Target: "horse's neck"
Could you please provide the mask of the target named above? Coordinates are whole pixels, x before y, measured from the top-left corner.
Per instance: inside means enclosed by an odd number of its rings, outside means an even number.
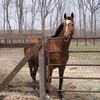
[[[64,30],[60,31],[62,32],[56,37],[63,37],[64,35]]]
[[[71,41],[71,38],[69,41],[65,42],[64,39],[62,39],[58,40],[60,39],[53,41],[55,42],[54,45],[55,43],[55,48],[59,48],[59,50],[64,51],[68,51]]]
[[[66,42],[62,39],[60,42],[60,46],[61,44],[63,49],[64,48],[63,50],[68,50],[70,45],[71,39],[70,40]],[[62,38],[64,35],[64,31],[63,31],[57,36],[60,37]],[[58,42],[59,44],[59,40],[58,38]],[[62,44],[63,44],[63,45],[62,46]]]
[[[64,40],[63,42],[63,46],[62,49],[63,47],[65,51],[69,50],[70,42],[71,44],[71,38],[70,40],[66,42]]]

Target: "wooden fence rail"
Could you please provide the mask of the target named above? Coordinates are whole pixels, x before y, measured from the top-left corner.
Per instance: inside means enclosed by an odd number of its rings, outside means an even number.
[[[34,43],[0,43],[0,48],[21,48],[32,47],[36,44]]]
[[[6,40],[13,39],[33,39],[42,38],[43,34],[41,33],[42,34],[39,33],[37,34],[0,34],[0,40],[3,40],[8,39]]]
[[[15,76],[20,70],[27,62],[36,51],[42,46],[42,42],[40,40],[38,43],[34,45],[29,53],[21,60],[18,64],[11,72],[6,78],[0,85],[0,92],[4,89]]]
[[[6,78],[0,85],[0,91],[2,91],[9,83],[20,70],[27,62],[36,51],[41,47],[43,47],[42,39],[43,35],[41,34],[11,34],[13,35],[7,34],[1,34],[0,36],[0,40],[4,40],[17,39],[38,39],[36,38],[40,39],[41,39],[38,43],[37,44],[31,43],[0,43],[0,48],[8,48],[6,47],[11,48],[21,48],[30,47],[32,48],[30,52],[25,56],[11,72]],[[40,86],[41,92],[43,89],[43,92],[40,93],[43,95],[43,99],[45,97],[45,93],[44,90],[45,92],[44,88],[45,89],[44,87],[45,83],[43,82],[45,75],[44,77],[44,72],[43,63],[44,65],[43,57],[41,57],[45,54],[41,53],[41,50],[44,48],[42,48],[39,53],[40,56],[39,61],[40,59],[39,63],[40,63],[39,65],[41,73],[40,76]],[[72,38],[77,40],[80,39],[86,39],[85,43],[87,44],[87,39],[95,39],[93,40],[97,39],[100,39],[99,37],[91,38],[93,37],[88,38],[90,37],[86,38],[74,37]],[[78,53],[78,52],[82,52],[80,51],[72,51]],[[62,39],[60,38],[53,38],[54,39]],[[100,66],[100,64],[95,65],[98,66]],[[90,51],[93,52],[97,52],[95,51]],[[71,64],[68,65],[72,66]],[[49,38],[49,39],[53,39],[51,38]],[[84,66],[86,66],[85,63]],[[100,51],[96,51],[99,52],[100,52]],[[72,52],[71,50],[70,52]],[[88,50],[87,52],[89,52]],[[51,53],[53,53],[52,51]],[[74,65],[75,67],[75,64]],[[77,67],[77,64],[76,65]]]

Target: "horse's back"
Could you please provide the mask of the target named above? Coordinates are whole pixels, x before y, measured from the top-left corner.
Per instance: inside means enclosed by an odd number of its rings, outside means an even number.
[[[38,50],[31,58],[31,60],[36,60],[37,62],[38,58]],[[32,48],[24,48],[24,53],[25,55],[29,53],[31,49]],[[37,43],[38,41],[38,39],[31,39],[33,40],[29,40],[28,43]]]

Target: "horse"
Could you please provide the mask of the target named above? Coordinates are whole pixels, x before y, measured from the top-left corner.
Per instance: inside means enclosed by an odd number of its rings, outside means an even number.
[[[49,38],[51,39],[47,39],[45,43],[46,47],[45,49],[46,53],[46,60],[47,62],[48,60],[48,53],[51,51],[68,51],[72,37],[74,33],[74,14],[72,13],[70,14],[72,15],[67,17],[66,12],[64,15],[64,22],[62,22],[56,31],[54,35]],[[53,62],[61,64],[60,66],[55,65],[51,65],[48,66],[48,61],[47,63],[46,61],[46,64],[48,67],[48,78],[47,76],[46,91],[47,95],[49,96],[49,92],[51,81],[50,77],[52,77],[53,70],[56,68],[60,69],[59,70],[59,77],[63,77],[65,68],[67,66],[65,66],[69,58],[69,53],[67,52],[68,53],[63,54],[65,53],[51,53],[49,57],[50,61]],[[32,78],[34,83],[36,83],[36,75],[38,70],[39,64],[38,51],[29,59],[28,63],[30,71],[30,74]],[[63,89],[62,88],[63,82],[63,78],[59,78],[59,90]],[[24,51],[25,55],[32,49],[30,48],[25,48]],[[30,40],[29,43],[37,43],[38,41],[38,39],[32,39],[34,40]],[[58,93],[60,98],[62,98],[62,94],[60,90]],[[51,38],[56,38],[57,37],[62,39],[53,39]]]

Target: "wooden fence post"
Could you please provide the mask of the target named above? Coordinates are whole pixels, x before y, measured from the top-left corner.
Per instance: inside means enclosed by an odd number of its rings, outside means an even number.
[[[40,100],[46,100],[45,87],[45,56],[44,49],[45,51],[44,47],[45,33],[45,0],[41,0],[42,5],[41,6],[41,26],[43,35],[42,40],[42,46],[40,50],[39,51],[39,62],[40,74],[39,72],[40,78],[40,83],[39,81],[40,85]]]
[[[45,61],[44,54],[45,56],[44,51],[44,44],[42,40],[42,46],[39,51],[39,72],[40,82],[39,80],[40,86],[40,100],[46,100],[45,87],[45,66],[46,68],[45,63],[44,59]]]

